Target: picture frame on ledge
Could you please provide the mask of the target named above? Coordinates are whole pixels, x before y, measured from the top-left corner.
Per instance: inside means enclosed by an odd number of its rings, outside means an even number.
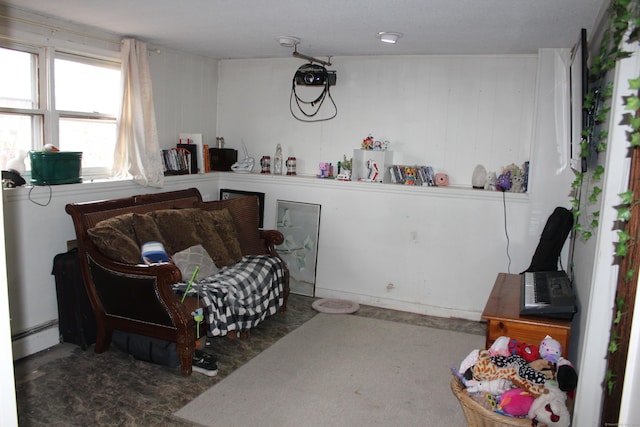
[[[277,246],[277,250],[289,267],[290,277],[290,289],[291,293],[313,297],[315,296],[315,287],[321,205],[317,204],[278,200],[277,205],[276,228],[284,235],[284,242]]]

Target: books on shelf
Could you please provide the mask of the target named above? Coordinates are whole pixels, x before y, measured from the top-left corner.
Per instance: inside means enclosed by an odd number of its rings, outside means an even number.
[[[174,148],[162,150],[162,154],[163,166],[165,175],[170,175],[187,174],[191,173],[192,157],[191,152],[184,148]]]
[[[196,158],[196,172],[191,173],[205,173],[205,168],[204,151],[202,134],[196,133],[179,133],[179,142],[183,145],[195,145]]]
[[[389,169],[392,183],[403,184],[410,184],[420,186],[435,186],[435,175],[432,167],[428,166],[416,166],[396,165],[392,165]]]

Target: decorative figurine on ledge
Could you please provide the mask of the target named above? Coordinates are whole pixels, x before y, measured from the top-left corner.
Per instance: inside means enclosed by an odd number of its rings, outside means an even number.
[[[320,162],[319,165],[319,173],[318,177],[321,178],[328,178],[333,175],[332,174],[332,167],[331,163],[324,162]]]
[[[417,175],[417,168],[411,167],[405,167],[405,180],[404,184],[407,185],[416,185]]]

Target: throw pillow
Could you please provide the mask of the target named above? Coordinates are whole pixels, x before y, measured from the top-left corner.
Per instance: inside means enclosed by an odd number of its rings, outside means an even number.
[[[200,280],[213,275],[219,271],[214,262],[211,258],[208,253],[202,245],[198,244],[176,253],[172,256],[174,264],[179,268],[182,274],[182,280],[187,283],[191,278],[197,265],[199,269],[195,279],[196,280]]]
[[[141,263],[141,252],[139,246],[134,240],[117,229],[113,226],[98,226],[88,230],[88,234],[95,245],[102,253],[113,260],[128,264],[137,264]]]

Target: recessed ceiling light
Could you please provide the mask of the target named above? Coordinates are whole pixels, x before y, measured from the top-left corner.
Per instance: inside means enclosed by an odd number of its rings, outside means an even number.
[[[398,41],[398,39],[402,37],[402,33],[394,32],[379,32],[376,36],[380,41],[385,43],[394,44]]]
[[[301,39],[297,37],[291,36],[280,36],[276,39],[282,47],[294,47],[300,43]]]

